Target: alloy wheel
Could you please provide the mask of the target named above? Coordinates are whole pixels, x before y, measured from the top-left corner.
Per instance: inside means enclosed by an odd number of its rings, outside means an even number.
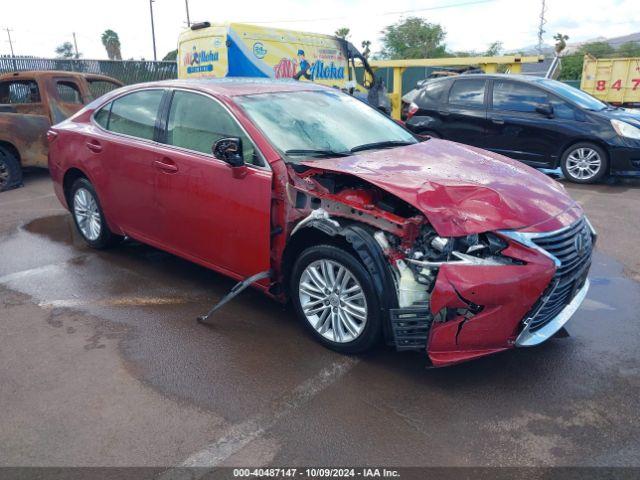
[[[338,262],[331,260],[322,259],[310,263],[302,273],[299,283],[299,296],[302,309],[307,320],[316,331],[325,338],[337,343],[346,343],[354,341],[363,333],[367,320],[367,304],[363,288],[350,270]]]
[[[74,193],[73,205],[74,213],[79,229],[86,239],[93,241],[97,240],[100,236],[102,228],[102,224],[100,212],[96,201],[92,193],[84,188],[80,188]]]
[[[600,154],[594,149],[586,147],[582,147],[571,151],[566,160],[566,171],[574,178],[580,180],[589,180],[595,177],[602,167],[602,160]]]

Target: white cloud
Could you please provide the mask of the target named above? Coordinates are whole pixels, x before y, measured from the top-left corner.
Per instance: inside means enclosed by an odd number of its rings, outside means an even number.
[[[65,41],[72,41],[72,32],[76,32],[79,48],[86,58],[106,58],[106,53],[100,42],[100,34],[109,27],[119,33],[125,58],[153,58],[148,0],[142,0],[30,0],[26,3],[3,0],[1,8],[0,27],[11,27],[15,53],[42,56],[53,56],[55,47]],[[276,21],[272,26],[332,34],[337,27],[348,26],[352,31],[352,40],[357,47],[365,39],[372,40],[377,48],[380,29],[396,21],[403,15],[380,15],[386,12],[430,8],[462,3],[470,3],[474,0],[396,0],[392,2],[374,2],[362,0],[326,0],[314,2],[287,0],[245,0],[233,1],[189,0],[192,20],[265,22]],[[492,41],[502,41],[505,48],[512,49],[537,43],[537,31],[540,0],[491,0],[484,3],[470,4],[461,7],[426,10],[414,13],[433,23],[440,23],[447,32],[447,45],[453,50],[484,50]],[[637,0],[619,0],[608,5],[592,0],[547,0],[548,31],[545,36],[546,43],[552,43],[552,36],[559,30],[569,35],[574,42],[601,36],[612,37],[637,31]],[[178,34],[186,22],[185,0],[156,0],[154,6],[158,58],[175,48]],[[0,54],[9,54],[5,32],[0,31]]]

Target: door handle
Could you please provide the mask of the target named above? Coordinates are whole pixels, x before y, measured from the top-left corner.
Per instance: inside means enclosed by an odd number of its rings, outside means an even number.
[[[491,119],[492,123],[499,125],[503,125],[505,122],[504,120],[498,119]]]
[[[91,151],[95,153],[100,153],[103,149],[102,145],[96,140],[90,140],[86,142],[86,144],[87,148]]]
[[[178,166],[171,160],[167,158],[161,160],[156,160],[152,163],[157,169],[167,173],[174,173],[178,172]]]
[[[438,115],[439,114],[443,116],[449,116],[450,114],[450,112],[446,111],[438,111]]]

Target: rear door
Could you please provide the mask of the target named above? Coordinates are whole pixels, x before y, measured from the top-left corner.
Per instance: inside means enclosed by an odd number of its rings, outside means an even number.
[[[268,269],[270,264],[270,216],[272,173],[250,138],[223,104],[210,96],[191,91],[174,90],[168,114],[163,126],[165,144],[160,161],[171,168],[157,170],[154,175],[158,211],[163,241],[178,253],[198,260],[240,277],[246,277]],[[235,178],[229,164],[215,158],[211,152],[215,141],[226,137],[239,137],[242,141],[245,161],[247,165],[246,174],[243,178]]]
[[[488,131],[486,148],[535,166],[550,166],[554,161],[557,152],[567,139],[567,129],[566,115],[574,116],[572,111],[567,112],[568,105],[555,102],[547,91],[528,83],[505,79],[494,79],[492,87],[491,103],[488,115]],[[550,116],[535,111],[537,107],[552,106],[556,103],[557,115]]]
[[[447,103],[441,106],[439,113],[441,124],[440,128],[443,138],[478,147],[484,147],[487,128],[486,93],[487,81],[483,78],[456,78],[449,90]]]
[[[87,103],[91,100],[81,88],[75,77],[57,77],[52,79],[52,97],[49,102],[49,106],[51,110],[51,117],[53,125],[58,123],[78,112]]]
[[[48,110],[42,94],[47,85],[42,85],[34,79],[19,78],[14,80],[6,80],[0,81],[0,141],[5,141],[15,146],[20,153],[22,166],[47,167],[47,149],[46,133],[51,124]]]
[[[161,236],[158,214],[155,198],[155,174],[161,154],[156,140],[158,131],[156,125],[165,89],[147,89],[130,93],[117,98],[100,109],[94,116],[95,126],[87,137],[85,145],[87,162],[93,167],[97,164],[101,167],[95,170],[94,180],[108,219],[112,218],[128,235],[148,243],[159,244]]]

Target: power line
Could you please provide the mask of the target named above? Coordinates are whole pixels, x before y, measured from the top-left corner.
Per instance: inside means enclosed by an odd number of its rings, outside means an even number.
[[[385,12],[362,15],[362,17],[373,17],[382,16],[401,15],[409,13],[413,13],[451,8],[455,8],[472,5],[491,3],[499,0],[476,0],[459,3],[429,7],[397,11]],[[352,17],[349,15],[345,15],[343,16],[319,18],[297,19],[274,20],[270,21],[246,21],[242,23],[262,24],[285,23],[297,23],[337,20]]]

